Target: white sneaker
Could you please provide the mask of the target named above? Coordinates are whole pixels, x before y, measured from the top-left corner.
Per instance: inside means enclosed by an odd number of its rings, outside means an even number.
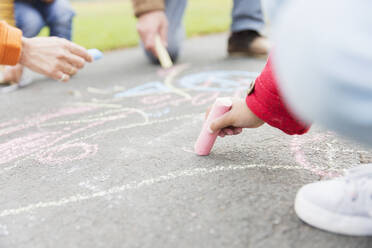
[[[327,181],[323,181],[306,185],[300,189],[296,196],[295,205],[295,210],[299,218],[305,222],[315,227],[328,231],[341,234],[350,235],[363,236],[372,235],[372,164],[362,166],[349,170],[345,177]]]

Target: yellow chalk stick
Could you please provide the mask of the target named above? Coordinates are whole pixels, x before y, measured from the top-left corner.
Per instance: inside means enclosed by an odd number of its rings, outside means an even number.
[[[173,66],[173,63],[166,49],[163,45],[161,39],[159,35],[158,34],[155,38],[155,47],[160,63],[163,68],[169,68]]]

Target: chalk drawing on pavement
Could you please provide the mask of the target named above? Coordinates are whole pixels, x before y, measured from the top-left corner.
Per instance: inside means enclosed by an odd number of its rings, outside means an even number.
[[[361,154],[369,154],[370,151],[359,149],[344,149],[340,139],[332,132],[326,132],[322,133],[300,136],[294,136],[291,141],[290,148],[294,156],[296,162],[305,169],[322,178],[333,178],[341,175],[344,169],[350,168],[356,165],[351,158],[356,158]],[[321,158],[321,162],[314,163],[311,159],[311,157]],[[341,160],[344,164],[339,164]],[[342,160],[339,158],[344,157]]]
[[[217,97],[224,96],[242,96],[251,82],[258,74],[253,72],[237,71],[211,71],[180,76],[185,68],[181,67],[176,70],[164,73],[165,79],[161,81],[146,82],[138,86],[130,88],[118,86],[105,89],[89,88],[81,94],[91,97],[87,100],[79,100],[48,112],[32,114],[21,119],[15,119],[0,123],[0,174],[8,173],[14,169],[30,164],[30,160],[36,161],[44,165],[61,165],[93,157],[100,152],[101,146],[99,139],[125,131],[144,128],[171,122],[191,122],[202,115],[201,110],[214,102]],[[82,183],[80,187],[90,188],[91,192],[84,194],[76,194],[45,202],[41,201],[19,207],[0,210],[0,217],[11,216],[28,213],[45,208],[60,207],[105,197],[185,177],[204,176],[209,174],[252,169],[256,168],[271,170],[306,170],[323,177],[333,177],[341,174],[342,170],[334,164],[336,154],[340,152],[336,147],[332,134],[324,136],[318,135],[292,138],[290,147],[299,166],[278,165],[272,166],[261,164],[229,165],[225,167],[201,168],[172,172],[158,177],[134,181],[106,189],[93,188],[89,180]],[[306,147],[315,142],[324,144],[321,151],[329,165],[314,165],[308,158]],[[186,153],[193,153],[192,149],[183,146],[179,148]],[[177,114],[186,108],[188,112],[184,114]],[[77,168],[72,168],[67,173],[74,173]],[[353,149],[350,153],[356,153]],[[150,140],[149,144],[155,143]]]
[[[153,178],[144,179],[144,180],[130,182],[122,185],[115,186],[105,190],[97,191],[86,194],[81,194],[73,195],[51,201],[34,203],[16,208],[11,209],[7,209],[0,211],[0,218],[2,217],[13,216],[32,212],[41,209],[56,207],[62,207],[67,205],[80,203],[98,198],[102,198],[110,195],[122,193],[126,191],[138,189],[183,178],[187,177],[204,176],[211,174],[234,171],[239,171],[257,168],[263,168],[267,170],[275,170],[279,169],[292,170],[302,170],[303,168],[299,166],[298,167],[282,165],[280,166],[273,166],[269,167],[264,164],[247,164],[245,165],[235,165],[219,166],[212,168],[198,168],[173,172],[169,172],[168,174]]]

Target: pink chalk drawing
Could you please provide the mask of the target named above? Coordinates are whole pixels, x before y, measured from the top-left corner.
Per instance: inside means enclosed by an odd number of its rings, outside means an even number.
[[[140,101],[144,104],[149,106],[144,108],[142,109],[144,110],[149,110],[158,109],[166,107],[176,107],[181,105],[182,104],[188,104],[191,106],[202,106],[211,104],[219,97],[221,93],[219,92],[209,92],[207,93],[199,93],[189,99],[190,98],[186,98],[180,97],[176,95],[172,95],[156,96],[145,97]]]
[[[56,134],[50,133],[44,132],[46,133],[37,133],[29,134],[25,136],[13,139],[4,143],[0,144],[0,153],[2,154],[0,158],[0,164],[2,164],[13,161],[15,159],[29,155],[34,153],[41,149],[47,145],[49,140]]]
[[[0,151],[2,155],[0,158],[0,165],[11,162],[18,159],[30,158],[44,164],[51,164],[49,163],[60,164],[66,162],[83,159],[96,154],[98,150],[98,144],[89,144],[85,142],[79,142],[81,134],[90,130],[101,127],[108,122],[114,122],[119,120],[128,118],[128,116],[139,113],[131,109],[123,109],[119,111],[110,112],[111,115],[107,115],[97,107],[93,108],[84,108],[67,109],[63,109],[53,114],[38,115],[38,117],[26,118],[24,124],[17,124],[13,127],[2,130],[4,138],[6,133],[17,137],[11,138],[0,144]],[[80,116],[79,120],[74,119],[70,121],[62,120],[69,119],[76,114],[99,112],[89,116]],[[58,155],[68,150],[73,149],[79,152],[69,152],[73,155]]]
[[[43,163],[46,164],[62,164],[67,161],[69,161],[80,160],[96,154],[98,150],[98,145],[96,144],[92,145],[84,143],[77,143],[73,144],[63,144],[59,146],[53,148],[46,152],[42,154],[38,154],[38,161]],[[61,153],[67,150],[71,151],[72,150],[80,150],[80,154],[79,152],[78,155],[64,155],[60,156],[57,154]]]
[[[195,106],[200,106],[213,103],[219,96],[221,94],[218,92],[216,92],[212,94],[202,94],[204,93],[199,94],[194,98],[192,100],[192,104]]]
[[[91,107],[82,107],[78,108],[65,108],[61,109],[54,113],[44,114],[45,115],[36,114],[35,116],[27,117],[22,121],[18,121],[17,123],[12,123],[14,124],[10,127],[0,130],[0,136],[4,135],[8,135],[12,133],[32,127],[35,127],[42,123],[47,121],[51,119],[57,118],[65,116],[78,114],[87,112],[93,110],[93,108]]]
[[[305,143],[304,140],[299,139],[299,137],[296,137],[292,139],[291,146],[291,150],[294,154],[296,162],[300,165],[305,169],[311,172],[316,175],[317,175],[321,177],[331,178],[339,176],[341,174],[338,172],[331,172],[327,171],[323,168],[321,166],[317,166],[311,163],[308,159],[303,150],[302,145]]]
[[[294,156],[297,163],[305,169],[322,178],[333,178],[342,175],[344,168],[348,168],[354,166],[360,162],[358,158],[360,154],[369,154],[372,152],[357,148],[351,149],[349,148],[345,149],[343,145],[343,141],[332,132],[326,132],[324,133],[312,133],[302,136],[297,136],[293,137],[290,144],[290,148]],[[317,158],[317,162],[313,162],[310,157],[310,154],[313,154],[313,157]],[[343,162],[347,164],[339,165]]]

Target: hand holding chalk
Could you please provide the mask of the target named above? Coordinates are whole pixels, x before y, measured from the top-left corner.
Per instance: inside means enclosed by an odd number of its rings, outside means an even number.
[[[1,90],[0,92],[4,93],[8,93],[25,87],[29,85],[33,82],[32,78],[24,73],[21,78],[19,82],[19,83],[11,85],[2,89]],[[96,61],[102,58],[103,57],[103,53],[100,50],[96,49],[91,49],[87,50],[88,54],[92,56],[93,57],[93,61]]]
[[[205,121],[201,132],[197,140],[194,148],[196,154],[203,156],[209,155],[210,152],[213,147],[214,144],[218,135],[218,132],[214,133],[211,133],[210,128],[211,123],[217,118],[220,117],[231,109],[232,105],[232,100],[229,98],[218,98],[215,102],[209,114],[207,119]]]
[[[75,74],[80,69],[84,67],[85,62],[91,62],[93,57],[88,54],[86,49],[70,41],[56,37],[42,37],[28,38],[22,37],[22,51],[18,63],[27,67],[31,70],[59,81],[67,82],[70,78],[70,76]]]
[[[218,135],[222,137],[226,135],[236,135],[241,133],[243,128],[257,128],[265,123],[255,115],[248,107],[244,99],[218,98],[214,104],[205,122],[201,133],[195,145],[195,152],[199,155],[207,155],[209,154]]]

